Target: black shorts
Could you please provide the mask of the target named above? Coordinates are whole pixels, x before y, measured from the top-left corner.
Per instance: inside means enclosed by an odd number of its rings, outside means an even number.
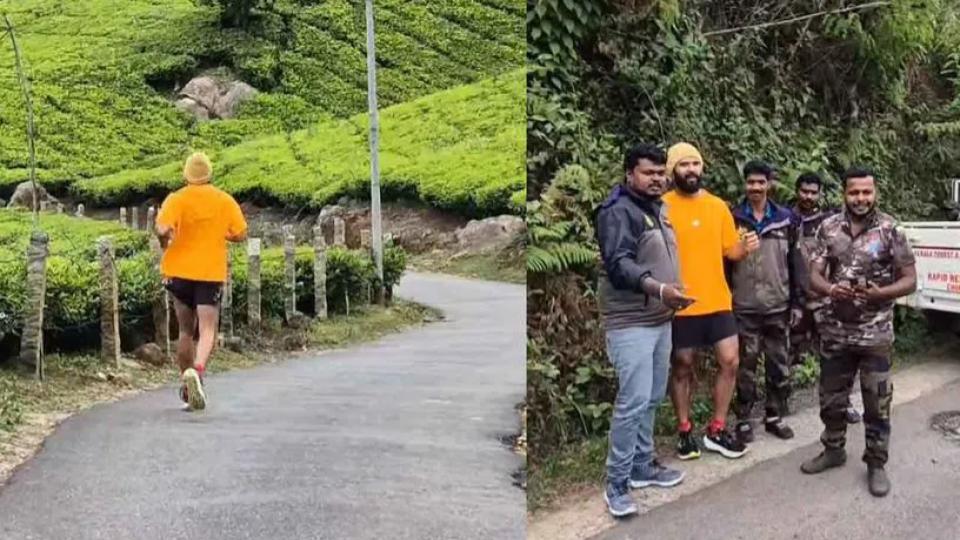
[[[729,310],[705,315],[694,316],[674,317],[672,329],[673,350],[681,349],[711,347],[717,343],[738,333],[738,329],[735,317]]]
[[[218,282],[214,282],[198,281],[174,277],[166,280],[164,284],[165,288],[178,300],[192,309],[196,309],[197,305],[207,305],[218,306],[220,301],[222,290],[222,283]]]

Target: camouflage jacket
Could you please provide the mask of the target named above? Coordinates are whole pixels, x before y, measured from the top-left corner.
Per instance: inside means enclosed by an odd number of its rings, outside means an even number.
[[[881,287],[889,285],[896,281],[897,269],[915,264],[914,255],[903,231],[893,217],[878,211],[873,212],[862,232],[854,237],[851,233],[851,225],[846,210],[824,219],[816,234],[811,263],[826,263],[827,282],[865,288],[875,284]],[[824,341],[846,345],[867,347],[893,344],[893,301],[873,305],[864,301],[841,301],[827,298],[819,318],[818,331]]]
[[[826,218],[839,212],[839,209],[818,209],[813,214],[803,215],[799,208],[795,206],[793,213],[798,233],[798,250],[801,258],[804,262],[798,270],[797,277],[798,285],[805,293],[805,308],[812,311],[820,309],[826,300],[809,288],[809,263],[816,244],[816,231]]]

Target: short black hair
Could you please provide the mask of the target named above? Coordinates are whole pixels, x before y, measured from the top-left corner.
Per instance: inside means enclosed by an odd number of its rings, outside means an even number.
[[[846,189],[849,179],[854,178],[872,177],[876,182],[876,175],[872,169],[862,166],[855,165],[848,168],[844,173],[842,179],[842,185],[843,189]]]
[[[631,148],[626,154],[624,160],[624,169],[628,172],[633,170],[638,164],[641,159],[646,159],[657,165],[665,165],[667,160],[666,153],[660,148],[652,144],[640,144]]]
[[[765,162],[757,160],[751,160],[743,167],[743,177],[745,179],[751,175],[758,174],[763,175],[767,181],[770,181],[773,173],[773,168]]]
[[[814,172],[808,172],[801,173],[797,178],[795,183],[795,187],[798,191],[802,183],[803,184],[812,184],[817,185],[819,190],[822,190],[823,186],[823,181],[820,175]]]

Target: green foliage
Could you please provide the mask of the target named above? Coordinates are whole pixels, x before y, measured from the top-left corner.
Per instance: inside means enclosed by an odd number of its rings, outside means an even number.
[[[524,80],[522,72],[515,71],[500,77],[450,90],[384,110],[381,116],[381,185],[387,196],[414,195],[434,206],[472,215],[486,215],[517,210],[513,201],[522,198],[524,147],[523,127],[524,103]],[[345,194],[363,196],[369,192],[368,116],[358,115],[348,120],[331,121],[294,133],[258,139],[231,147],[214,156],[216,184],[237,197],[263,199],[294,207],[308,206],[321,207]],[[149,194],[161,193],[177,185],[179,162],[146,169],[126,171],[118,174],[79,182],[73,187],[80,198],[103,204],[114,204],[137,200]]]
[[[33,91],[36,112],[38,175],[47,186],[60,190],[78,180],[151,170],[169,184],[180,178],[163,165],[181,159],[194,148],[216,153],[250,139],[306,128],[332,116],[346,118],[367,109],[363,4],[348,0],[171,0],[160,3],[150,0],[0,0],[0,11],[9,14],[16,28]],[[379,104],[385,106],[406,102],[440,90],[488,78],[522,67],[523,37],[519,0],[473,0],[410,2],[402,0],[376,1]],[[170,97],[192,77],[211,70],[245,80],[263,92],[232,120],[197,122],[172,106]],[[14,77],[0,79],[0,196],[7,197],[14,185],[28,178],[25,115],[19,88]],[[249,29],[220,28],[221,9],[213,4],[222,4],[228,21],[250,11]],[[0,44],[0,65],[11,67],[14,61],[8,40]],[[489,188],[490,198],[500,197],[501,184]],[[477,186],[493,176],[474,181]]]
[[[116,224],[56,215],[44,215],[40,226],[51,236],[50,255],[47,260],[46,309],[44,323],[47,340],[63,350],[94,346],[99,342],[100,268],[94,241],[101,236],[111,236],[116,247],[116,262],[119,279],[119,292],[122,333],[142,332],[152,326],[151,308],[153,301],[162,293],[160,276],[155,269],[147,245],[147,233],[125,229]],[[0,338],[10,334],[20,335],[25,297],[25,239],[30,226],[30,215],[25,212],[0,210],[0,238],[4,239],[0,253]],[[344,313],[346,308],[345,291],[349,291],[351,307],[369,304],[370,293],[378,284],[370,253],[330,247],[327,251],[327,300],[331,313]],[[284,315],[283,252],[281,248],[264,249],[262,260],[262,313],[264,317],[280,318]],[[313,249],[298,248],[296,261],[298,310],[311,315],[313,310]],[[246,320],[246,271],[245,250],[233,249],[234,308],[238,323]],[[390,245],[385,247],[384,282],[389,287],[396,285],[406,266],[406,254],[401,248]]]
[[[222,24],[228,27],[241,28],[247,29],[250,24],[252,12],[256,8],[263,9],[268,8],[272,8],[275,0],[199,0],[198,3],[202,5],[215,5],[219,6],[221,13],[220,17]]]
[[[5,377],[0,377],[0,430],[10,430],[21,422],[23,417],[23,409],[18,390],[12,380]]]
[[[779,180],[774,196],[779,202],[792,203],[792,182],[801,171],[819,171],[827,180],[829,203],[840,204],[837,177],[849,164],[869,164],[878,174],[880,207],[901,219],[944,219],[947,195],[943,179],[960,176],[960,91],[958,1],[927,0],[811,19],[804,22],[709,35],[712,31],[752,26],[821,11],[821,2],[712,1],[668,2],[614,2],[593,29],[572,44],[577,55],[561,66],[568,79],[555,81],[556,70],[532,68],[528,83],[528,202],[530,286],[528,292],[528,400],[532,462],[536,463],[564,444],[600,434],[606,425],[594,414],[615,398],[616,380],[605,368],[603,334],[594,300],[597,265],[581,264],[570,253],[596,252],[591,216],[608,188],[621,179],[620,162],[624,150],[640,141],[668,145],[683,140],[696,144],[705,156],[707,189],[732,202],[743,196],[742,165],[750,159],[765,159],[777,165]],[[923,324],[898,310],[898,353],[915,343],[913,327]],[[815,364],[808,362],[798,372],[799,383],[815,380]]]
[[[792,374],[792,382],[794,387],[801,388],[810,387],[818,382],[820,374],[820,366],[819,359],[813,354],[804,354],[802,363],[794,368]]]

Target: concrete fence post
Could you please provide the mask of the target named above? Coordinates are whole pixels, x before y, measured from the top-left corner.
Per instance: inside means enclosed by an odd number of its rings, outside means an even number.
[[[322,229],[319,225],[313,228],[314,240],[314,284],[315,310],[316,318],[323,320],[328,319],[328,310],[326,294],[326,243]]]
[[[289,321],[293,320],[296,310],[296,270],[295,266],[296,246],[296,239],[293,233],[293,229],[291,225],[284,225],[283,230],[284,262],[284,288],[285,310],[285,319]]]
[[[101,357],[104,362],[119,369],[120,355],[118,278],[114,259],[114,250],[111,238],[102,236],[98,241],[98,251],[100,266],[101,329]]]
[[[170,330],[170,320],[169,293],[162,287],[160,292],[152,307],[152,313],[155,330],[155,340],[157,344],[166,358],[170,358],[171,353]],[[155,235],[151,235],[149,240],[152,257],[152,262],[155,270],[159,275],[162,256],[162,248],[159,240]]]
[[[339,217],[333,217],[333,224],[334,231],[333,236],[333,245],[342,247],[346,245],[346,230],[345,221]]]
[[[261,238],[249,238],[248,243],[248,288],[247,295],[248,325],[256,332],[260,330],[261,326]]]
[[[41,231],[34,231],[31,235],[26,254],[27,258],[27,295],[25,305],[23,337],[21,341],[20,360],[22,366],[33,371],[38,380],[44,380],[43,349],[43,331],[46,284],[46,263],[49,253],[48,249],[49,237]]]

